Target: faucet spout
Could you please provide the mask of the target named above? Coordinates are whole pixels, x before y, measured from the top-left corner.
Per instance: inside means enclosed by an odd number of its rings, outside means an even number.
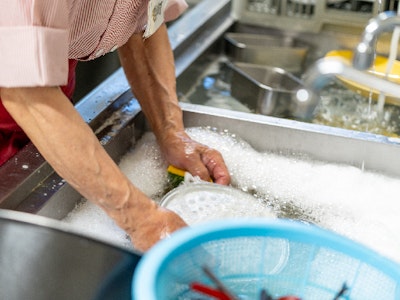
[[[346,61],[338,58],[325,58],[317,61],[305,72],[302,78],[304,85],[308,88],[318,93],[330,81],[337,76],[340,76],[354,82],[361,84],[384,94],[389,95],[397,99],[400,106],[400,85],[395,83],[354,68],[349,65]]]
[[[375,18],[371,19],[365,28],[362,34],[360,43],[357,46],[354,52],[353,62],[353,66],[357,69],[362,70],[366,70],[372,66],[375,54],[375,47],[376,41],[379,35],[383,32],[388,32],[393,31],[396,26],[400,26],[400,17],[393,12],[389,11],[378,14]]]

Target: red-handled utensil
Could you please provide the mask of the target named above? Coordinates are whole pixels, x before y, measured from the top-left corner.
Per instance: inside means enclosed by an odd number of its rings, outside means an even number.
[[[197,282],[193,282],[192,284],[191,282],[190,288],[195,291],[199,292],[212,297],[219,300],[232,300],[230,297],[223,292],[217,289],[212,288],[205,285]]]

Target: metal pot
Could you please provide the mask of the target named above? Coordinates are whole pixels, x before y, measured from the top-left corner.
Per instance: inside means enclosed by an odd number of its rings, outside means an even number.
[[[134,270],[141,256],[137,253],[97,240],[80,235],[70,229],[67,225],[59,221],[25,213],[7,210],[0,210],[0,299],[14,300],[28,299],[32,300],[55,299],[59,300],[84,299],[131,299],[131,284]]]

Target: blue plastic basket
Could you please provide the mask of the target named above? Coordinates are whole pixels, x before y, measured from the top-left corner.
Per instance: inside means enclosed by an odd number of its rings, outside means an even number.
[[[160,242],[144,255],[135,272],[133,283],[133,298],[137,300],[200,299],[209,299],[190,289],[189,285],[196,280],[210,286],[212,283],[201,268],[206,264],[228,288],[242,299],[259,299],[260,290],[265,289],[275,298],[290,294],[295,295],[304,300],[319,299],[334,299],[345,283],[348,289],[339,299],[364,300],[372,299],[391,300],[400,299],[400,265],[357,243],[334,233],[315,226],[288,220],[237,219],[212,222],[183,229],[174,234],[171,238]]]

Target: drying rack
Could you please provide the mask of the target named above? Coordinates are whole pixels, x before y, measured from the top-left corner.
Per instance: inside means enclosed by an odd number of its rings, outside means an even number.
[[[233,0],[234,10],[236,17],[240,22],[253,25],[305,32],[320,32],[325,30],[336,29],[357,32],[363,28],[369,19],[381,12],[389,10],[397,10],[398,0],[349,0],[345,1],[341,0]]]

